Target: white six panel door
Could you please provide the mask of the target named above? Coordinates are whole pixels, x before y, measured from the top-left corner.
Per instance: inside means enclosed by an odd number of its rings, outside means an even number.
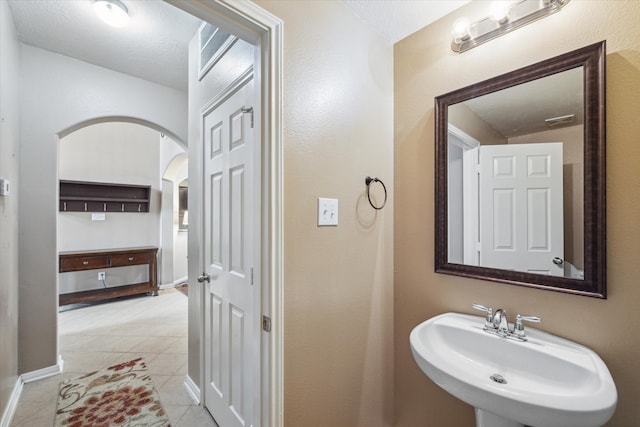
[[[562,143],[538,143],[534,144],[494,145],[481,146],[480,153],[480,266],[559,276],[563,275],[563,267],[553,263],[554,256],[563,259],[564,254],[563,199],[563,166]]]
[[[221,104],[203,114],[204,172],[204,264],[212,281],[204,287],[204,309],[205,405],[221,427],[248,426],[256,425],[259,415],[259,387],[258,383],[260,362],[259,347],[254,343],[259,342],[258,316],[254,306],[253,266],[254,262],[254,216],[256,208],[254,198],[254,178],[259,162],[254,161],[255,150],[251,122],[251,114],[242,110],[249,107],[253,89],[252,79]]]

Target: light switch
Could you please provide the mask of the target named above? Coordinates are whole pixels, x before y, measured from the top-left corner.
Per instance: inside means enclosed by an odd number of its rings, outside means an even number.
[[[9,196],[11,193],[10,188],[10,184],[9,180],[0,178],[0,196]]]
[[[318,198],[318,220],[317,222],[318,226],[338,226],[338,199]]]

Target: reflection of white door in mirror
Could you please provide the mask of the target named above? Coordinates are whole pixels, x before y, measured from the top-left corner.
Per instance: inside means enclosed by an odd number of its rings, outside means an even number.
[[[564,276],[564,269],[560,260],[564,260],[563,191],[563,174],[562,143],[487,145],[480,148],[480,266],[559,276]]]

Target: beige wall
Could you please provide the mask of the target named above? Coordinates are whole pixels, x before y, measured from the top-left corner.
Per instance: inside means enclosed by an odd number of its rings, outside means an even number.
[[[19,85],[19,47],[7,2],[0,2],[0,172],[0,178],[9,179],[11,187],[11,196],[0,196],[0,425],[18,377],[18,262],[17,256],[18,236],[18,194],[19,124],[20,120],[18,91]]]
[[[391,191],[393,185],[392,76],[392,48],[359,20],[341,1],[257,1],[260,5],[284,21],[284,92],[285,270],[284,403],[285,425],[293,427],[331,426],[342,427],[391,425],[393,408],[392,321],[392,247],[393,192],[386,208],[376,213],[366,202],[364,178],[368,175],[380,177]],[[339,225],[335,227],[316,227],[317,197],[339,198]]]
[[[469,108],[463,103],[459,103],[448,107],[448,121],[456,127],[477,140],[483,145],[487,145],[504,144],[509,143],[506,138],[478,116]]]
[[[619,394],[617,411],[608,426],[626,427],[637,425],[640,415],[640,341],[637,330],[640,323],[640,289],[636,273],[639,262],[640,222],[637,218],[640,207],[640,174],[637,163],[640,158],[640,122],[636,117],[640,108],[640,1],[589,1],[573,0],[559,13],[462,54],[455,54],[449,49],[451,24],[463,13],[473,18],[485,15],[486,2],[473,2],[395,45],[395,272],[395,375],[396,421],[398,426],[470,426],[474,424],[472,408],[447,394],[424,376],[411,357],[407,335],[416,324],[439,313],[451,311],[471,313],[472,302],[506,309],[511,313],[535,314],[542,317],[541,329],[573,340],[590,347],[599,353],[612,372]],[[433,273],[434,247],[433,171],[434,157],[434,122],[433,97],[598,41],[607,39],[607,201],[608,299],[604,300],[498,284]]]

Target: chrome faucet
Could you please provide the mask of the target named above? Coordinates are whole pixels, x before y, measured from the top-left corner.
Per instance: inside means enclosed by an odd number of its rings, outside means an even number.
[[[518,313],[516,317],[516,322],[514,325],[513,332],[514,336],[521,340],[525,341],[527,339],[525,333],[524,327],[522,323],[524,321],[533,322],[537,323],[541,322],[541,318],[536,316],[522,316]]]
[[[536,316],[523,316],[519,314],[516,317],[516,321],[511,328],[508,322],[506,309],[498,309],[494,312],[492,308],[489,308],[479,304],[472,304],[473,308],[487,313],[485,320],[483,329],[489,333],[502,337],[522,341],[527,341],[527,339],[524,328],[523,321],[534,322],[541,322],[540,318]]]
[[[474,304],[471,306],[475,309],[486,312],[487,314],[486,318],[485,319],[484,329],[486,330],[489,328],[493,328],[493,312],[492,308],[489,308],[479,304]]]
[[[507,318],[507,314],[506,310],[502,309],[497,309],[494,315],[493,320],[493,328],[499,332],[506,334],[510,332],[508,323]]]

